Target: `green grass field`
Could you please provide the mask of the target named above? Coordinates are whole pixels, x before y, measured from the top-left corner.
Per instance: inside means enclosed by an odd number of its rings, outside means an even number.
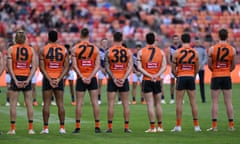
[[[175,105],[165,104],[167,105],[162,105],[163,111],[163,126],[165,131],[162,133],[145,133],[144,131],[149,128],[149,123],[146,109],[146,105],[141,105],[139,96],[137,105],[130,105],[131,114],[130,123],[130,127],[134,133],[123,133],[123,122],[122,105],[115,105],[115,113],[113,123],[113,133],[105,133],[95,134],[94,129],[94,124],[92,108],[87,94],[85,97],[85,101],[83,107],[83,115],[81,121],[81,133],[77,134],[73,134],[71,133],[75,126],[75,107],[71,105],[70,96],[68,86],[65,90],[65,101],[66,119],[65,126],[68,134],[63,135],[58,134],[59,124],[56,106],[51,106],[51,113],[49,123],[49,129],[50,133],[47,135],[40,135],[39,133],[42,128],[42,122],[41,89],[42,88],[38,87],[38,101],[40,105],[34,108],[35,115],[34,122],[35,135],[27,135],[27,120],[25,107],[23,105],[23,96],[20,94],[20,100],[21,106],[17,108],[16,135],[7,135],[6,132],[10,129],[9,116],[9,107],[5,107],[5,88],[1,88],[2,91],[0,104],[0,128],[4,134],[0,136],[0,144],[28,144],[32,143],[37,144],[49,143],[54,144],[73,144],[77,143],[86,144],[93,144],[97,143],[102,144],[147,144],[145,143],[153,144],[157,143],[162,144],[202,144],[206,143],[213,144],[239,144],[240,128],[240,114],[239,116],[240,107],[239,103],[240,101],[239,92],[240,93],[239,84],[235,84],[233,87],[233,100],[235,119],[235,123],[236,131],[232,132],[228,132],[228,121],[222,95],[219,101],[218,132],[208,132],[205,130],[211,126],[211,109],[210,111],[211,103],[209,85],[206,85],[205,90],[206,88],[207,103],[201,103],[200,98],[199,89],[197,89],[197,98],[199,113],[199,120],[202,132],[198,133],[194,133],[190,106],[188,100],[187,96],[185,96],[185,100],[183,113],[182,132],[178,133],[173,133],[169,131],[175,126]],[[100,105],[101,117],[101,128],[103,132],[107,127],[107,106],[105,88],[104,86],[102,97],[102,104]],[[169,93],[169,85],[164,85],[165,96],[168,103],[170,98]]]

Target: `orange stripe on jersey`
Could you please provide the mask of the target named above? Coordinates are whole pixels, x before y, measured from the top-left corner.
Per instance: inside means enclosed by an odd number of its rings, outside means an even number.
[[[29,76],[30,72],[30,66],[32,62],[32,57],[33,55],[32,50],[30,46],[25,44],[16,44],[12,46],[12,65],[13,71],[16,76]]]
[[[153,75],[158,73],[160,71],[162,63],[163,56],[161,52],[160,48],[156,47],[158,46],[147,45],[146,47],[142,48],[142,55],[140,59],[141,59],[142,66],[144,70]],[[152,79],[144,75],[143,78],[143,80],[150,80]],[[157,79],[160,80],[160,77]]]
[[[176,60],[177,66],[177,76],[194,76],[195,74],[195,64],[198,60],[198,56],[197,56],[198,54],[196,50],[191,47],[183,47],[177,50],[177,62]]]
[[[95,66],[95,61],[99,53],[97,50],[97,48],[92,44],[90,42],[84,41],[79,43],[75,46],[76,48],[75,55],[77,60],[77,64],[78,68],[83,76],[85,77],[89,77],[94,70],[96,65]]]
[[[130,59],[130,55],[127,48],[126,48],[122,46],[111,46],[113,47],[109,48],[108,59],[109,57],[109,66],[114,78],[121,79],[123,78],[127,71],[128,67],[129,59]]]
[[[44,63],[45,69],[48,74],[50,78],[58,78],[61,74],[64,68],[63,67],[67,51],[66,53],[66,51],[65,47],[56,43],[48,43],[44,48],[43,56],[44,58]]]
[[[233,57],[234,53],[233,51],[233,47],[230,45],[226,43],[219,43],[213,46],[212,60],[212,64],[213,68],[212,77],[221,77],[230,76],[231,74],[230,70]]]

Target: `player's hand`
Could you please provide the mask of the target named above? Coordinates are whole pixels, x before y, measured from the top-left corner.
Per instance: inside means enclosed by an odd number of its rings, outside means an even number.
[[[122,79],[114,79],[114,82],[117,87],[122,87],[124,82],[122,82]]]
[[[158,77],[159,76],[153,75],[152,76],[152,81],[155,82],[157,81]]]
[[[136,74],[139,78],[141,76],[141,72],[137,71]]]
[[[30,81],[28,80],[24,81],[23,82],[23,86],[24,88],[28,85]]]
[[[91,79],[89,78],[82,77],[84,78],[82,78],[83,82],[83,83],[88,84],[92,83],[91,82]]]
[[[58,84],[56,79],[51,79],[49,82],[52,88],[54,88],[58,87]]]
[[[15,83],[18,89],[19,88],[24,88],[24,83],[21,81],[17,81],[19,80],[15,81]]]

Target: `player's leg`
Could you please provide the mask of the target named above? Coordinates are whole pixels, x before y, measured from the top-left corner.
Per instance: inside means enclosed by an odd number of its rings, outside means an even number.
[[[205,94],[204,81],[204,70],[200,70],[198,74],[199,74],[200,81],[199,79],[200,90],[202,103],[205,103],[206,101]]]
[[[37,95],[36,88],[36,83],[32,83],[32,92],[33,104],[34,106],[38,106],[37,97],[36,99]]]
[[[29,134],[35,134],[35,132],[33,130],[33,125],[34,113],[32,103],[32,92],[31,90],[28,90],[23,92],[24,94],[24,100],[27,111],[28,122],[28,126]]]
[[[103,79],[100,79],[99,77],[98,82],[98,104],[101,104],[101,97],[102,87]]]
[[[158,122],[157,132],[162,132],[164,131],[162,127],[162,109],[161,105],[162,93],[162,86],[163,88],[161,81],[158,81],[154,83],[153,95],[154,101],[154,105],[156,113],[157,122]]]
[[[187,90],[187,91],[189,98],[190,103],[192,111],[193,120],[195,129],[196,132],[201,131],[200,126],[199,128],[198,116],[198,112],[196,100],[196,90]]]
[[[136,74],[134,73],[133,72],[132,79],[132,104],[136,104],[136,92],[138,79]]]
[[[92,78],[91,82],[88,86],[89,93],[90,95],[90,99],[93,107],[93,111],[95,122],[95,131],[96,133],[100,133],[101,132],[100,127],[100,113],[98,101],[98,85],[97,80],[96,78]]]
[[[50,109],[52,94],[53,94],[52,87],[50,85],[49,81],[45,78],[43,78],[42,83],[42,92],[43,106],[42,110],[43,122],[43,126],[44,124],[42,131],[41,130],[40,134],[47,134],[49,133],[48,126],[48,122],[50,114]]]
[[[112,124],[114,113],[114,103],[117,91],[118,90],[112,79],[108,79],[107,84],[107,94],[108,108],[108,112],[107,116],[108,120],[108,129],[106,131],[107,133],[111,133],[112,131]]]
[[[174,99],[174,94],[175,84],[175,80],[174,76],[171,76],[170,81],[170,93],[171,97],[170,104],[173,104],[175,102]]]
[[[123,108],[124,122],[124,127],[126,133],[128,130],[130,131],[128,132],[132,132],[129,130],[129,119],[130,114],[129,101],[129,91],[123,91],[125,92],[120,92],[120,96],[122,101]]]
[[[156,132],[155,125],[155,115],[154,102],[153,93],[151,92],[146,92],[148,93],[144,93],[145,100],[146,100],[148,115],[149,120],[150,124],[150,129],[149,129],[144,132]]]
[[[64,91],[62,90],[54,90],[54,94],[56,99],[56,103],[58,108],[58,115],[60,122],[60,127],[59,131],[61,134],[65,134],[66,133],[65,128],[65,116],[64,101],[64,97],[63,99]],[[62,82],[63,84],[63,81]]]
[[[69,78],[68,83],[69,81],[69,85],[71,97],[72,104],[71,102],[72,105],[76,105],[74,93],[74,84],[73,80],[70,80]]]
[[[10,91],[9,91],[10,107],[10,120],[11,126],[10,131],[6,134],[15,134],[16,127],[15,122],[16,124],[16,110],[18,98],[19,94],[18,91],[12,90]]]
[[[43,110],[42,108],[43,122],[44,126],[42,132],[41,130],[41,134],[47,134],[48,132],[48,122],[50,114],[50,109],[51,101],[52,93],[53,93],[51,89],[47,90],[43,90],[42,94],[43,98]]]
[[[228,118],[229,122],[229,130],[234,129],[234,121],[233,123],[234,117],[233,112],[232,97],[232,91],[231,89],[229,90],[223,90],[224,97],[224,101],[226,108]]]

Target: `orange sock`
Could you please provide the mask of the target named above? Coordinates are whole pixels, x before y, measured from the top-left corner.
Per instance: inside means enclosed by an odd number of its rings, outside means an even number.
[[[108,120],[108,129],[112,129],[112,121],[110,120]]]
[[[176,122],[176,126],[181,126],[181,119],[177,119]]]
[[[59,125],[61,126],[59,127],[64,129],[64,125]]]
[[[199,126],[199,124],[198,119],[194,119],[193,122],[194,120],[194,126]]]
[[[125,121],[124,128],[127,129],[129,128],[129,122],[127,121]]]
[[[80,120],[76,120],[76,128],[80,128],[81,124],[80,125]]]
[[[162,128],[162,122],[158,122],[158,127]]]
[[[15,122],[13,123],[11,123],[11,130],[15,130],[16,128]]]
[[[234,127],[234,123],[233,119],[229,119],[229,127],[232,128]]]
[[[44,125],[44,129],[48,129],[48,125]]]
[[[150,128],[153,129],[155,128],[155,122],[150,122]]]
[[[99,120],[95,120],[95,126],[96,128],[100,128],[100,121]]]
[[[212,128],[216,128],[217,126],[217,119],[213,119],[212,122]]]
[[[28,128],[29,130],[33,129],[33,123],[31,122],[28,123]]]

